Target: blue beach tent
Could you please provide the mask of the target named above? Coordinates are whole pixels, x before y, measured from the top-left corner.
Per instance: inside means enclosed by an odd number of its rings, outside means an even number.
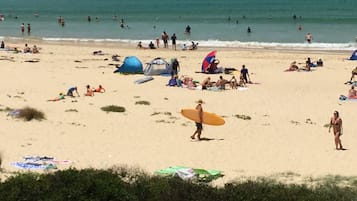
[[[113,72],[116,73],[139,74],[143,73],[143,67],[142,63],[137,57],[133,56],[129,56],[125,58],[123,64],[117,69]]]
[[[350,60],[357,60],[357,50],[355,50],[352,54],[350,58]]]

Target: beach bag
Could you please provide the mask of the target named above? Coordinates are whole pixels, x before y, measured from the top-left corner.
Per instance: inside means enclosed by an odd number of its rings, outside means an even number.
[[[340,95],[339,99],[342,100],[346,100],[348,98],[346,96],[342,95]]]

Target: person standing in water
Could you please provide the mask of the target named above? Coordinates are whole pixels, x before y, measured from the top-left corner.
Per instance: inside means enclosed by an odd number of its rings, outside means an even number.
[[[198,111],[199,116],[199,120],[200,121],[196,122],[196,130],[191,137],[191,139],[195,139],[196,133],[197,135],[198,140],[201,140],[201,136],[203,128],[202,124],[203,120],[203,111],[202,104],[204,103],[201,99],[197,101],[198,104],[195,109]]]

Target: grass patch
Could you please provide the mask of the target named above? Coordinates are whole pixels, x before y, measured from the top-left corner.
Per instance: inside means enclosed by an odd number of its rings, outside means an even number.
[[[19,114],[15,116],[18,118],[24,119],[26,121],[30,121],[34,119],[39,120],[39,121],[45,119],[45,116],[43,112],[33,108],[29,107],[25,107],[25,108],[19,110]]]
[[[101,111],[102,110],[106,112],[125,112],[126,110],[124,107],[120,106],[112,105],[107,106],[101,107]]]
[[[246,120],[251,120],[251,117],[247,115],[241,115],[238,114],[234,115],[236,118]]]
[[[9,112],[13,110],[12,108],[7,107],[3,109],[2,107],[0,110],[0,112]]]
[[[65,110],[65,112],[78,112],[78,110],[76,109],[69,109]]]
[[[148,101],[136,101],[135,104],[138,105],[150,105],[150,102]]]

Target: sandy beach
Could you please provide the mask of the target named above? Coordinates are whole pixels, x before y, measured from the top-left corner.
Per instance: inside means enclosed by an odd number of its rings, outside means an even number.
[[[8,171],[19,171],[9,163],[17,161],[28,155],[53,156],[60,160],[72,160],[73,164],[60,166],[61,170],[69,167],[82,168],[107,168],[117,165],[126,165],[139,167],[150,173],[154,171],[176,165],[221,170],[225,173],[224,181],[245,177],[267,176],[287,172],[294,172],[302,177],[311,176],[315,177],[331,174],[349,176],[355,175],[356,166],[357,144],[355,133],[356,102],[338,100],[341,94],[347,95],[350,85],[343,84],[349,79],[356,62],[345,60],[350,56],[349,52],[298,51],[271,49],[200,48],[195,51],[185,51],[160,48],[155,50],[136,49],[133,45],[122,44],[78,43],[46,43],[35,41],[5,41],[8,46],[23,48],[25,42],[31,47],[35,44],[41,48],[40,54],[29,54],[0,51],[1,80],[0,97],[1,108],[9,107],[14,109],[29,106],[45,112],[46,120],[25,122],[8,116],[6,112],[0,112],[0,150],[3,160],[2,168]],[[138,85],[133,83],[144,75],[128,75],[114,74],[115,64],[121,64],[126,56],[137,56],[144,65],[156,57],[162,57],[168,61],[175,56],[179,60],[181,68],[180,75],[188,75],[200,82],[208,76],[217,81],[220,74],[207,75],[194,72],[200,70],[202,61],[206,54],[213,49],[217,49],[217,56],[221,66],[240,69],[244,63],[249,70],[251,80],[259,84],[248,84],[248,90],[243,91],[228,89],[224,91],[206,91],[166,86],[170,77],[155,76],[153,81]],[[223,116],[227,124],[221,126],[204,126],[202,137],[208,138],[202,141],[194,141],[189,138],[195,130],[195,124],[180,114],[181,108],[194,108],[198,99],[204,99],[203,109]],[[325,126],[335,110],[339,110],[343,123],[343,131],[342,142],[347,151],[335,151],[333,134]],[[314,68],[312,72],[284,72],[293,60],[303,64],[308,56],[314,61],[320,58],[324,60],[324,67]],[[66,93],[70,86],[77,86],[81,96],[54,102],[46,101],[55,97],[61,92]],[[96,93],[94,97],[84,97],[86,84],[96,87],[100,84],[106,89],[105,93]],[[116,105],[126,107],[125,113],[106,113],[99,108],[108,105]],[[120,54],[120,62],[115,62],[110,59],[113,54]],[[238,119],[236,115],[250,115],[251,120]],[[148,101],[151,105],[137,105],[136,101]],[[93,55],[92,51],[102,50],[105,55]],[[227,80],[233,75],[221,74]],[[36,58],[40,62],[25,62]]]

